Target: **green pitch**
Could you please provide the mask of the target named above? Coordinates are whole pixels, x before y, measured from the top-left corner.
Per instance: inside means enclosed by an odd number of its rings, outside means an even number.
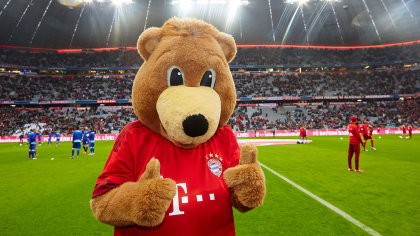
[[[375,145],[378,151],[370,151],[361,153],[360,166],[364,173],[347,172],[347,158],[348,136],[340,141],[340,136],[320,137],[309,137],[314,143],[301,145],[288,145],[259,147],[259,161],[285,177],[345,212],[362,223],[383,235],[418,235],[420,228],[420,136],[416,134],[412,140],[400,139],[395,135],[384,135],[381,140],[375,135]],[[58,147],[44,144],[36,149],[39,154],[38,160],[28,160],[28,148],[17,144],[0,144],[0,171],[1,175],[0,214],[0,235],[112,235],[113,228],[96,221],[90,211],[89,202],[96,179],[101,172],[114,142],[96,142],[95,156],[81,154],[79,159],[69,159],[71,152],[71,143],[65,142]],[[267,183],[267,195],[263,206],[245,214],[234,211],[237,235],[368,235],[366,232],[270,172],[264,169]]]

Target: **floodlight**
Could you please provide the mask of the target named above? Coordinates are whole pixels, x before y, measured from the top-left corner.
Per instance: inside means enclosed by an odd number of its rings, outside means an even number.
[[[310,0],[286,0],[285,3],[291,3],[289,4],[299,3],[297,4],[301,5],[309,1]]]
[[[131,0],[112,0],[112,3],[116,5],[129,4],[134,2]]]
[[[193,1],[189,0],[181,0],[177,1],[173,1],[172,4],[175,5],[180,5],[178,6],[180,11],[182,15],[186,15],[192,7],[193,3]]]
[[[185,2],[189,2],[189,5],[195,4],[198,5],[223,5],[227,4],[231,5],[232,3],[238,5],[248,5],[250,1],[246,0],[204,0],[200,0],[194,1],[188,0],[190,1],[180,0],[174,0],[169,3],[172,5],[185,5]]]

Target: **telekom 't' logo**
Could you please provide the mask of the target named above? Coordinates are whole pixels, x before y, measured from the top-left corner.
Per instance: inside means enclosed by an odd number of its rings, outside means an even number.
[[[176,184],[176,193],[173,199],[173,210],[170,214],[169,212],[169,216],[180,215],[185,214],[183,213],[185,212],[180,210],[180,205],[178,188],[179,186],[183,190],[186,195],[187,193],[187,187],[186,183],[179,183],[181,184]],[[181,203],[183,204],[187,204],[189,200],[188,196],[184,196],[182,197],[181,198]],[[203,202],[203,195],[199,194],[201,195],[196,195],[196,201],[199,202]],[[209,196],[209,200],[215,200],[215,197],[213,193],[210,193]]]

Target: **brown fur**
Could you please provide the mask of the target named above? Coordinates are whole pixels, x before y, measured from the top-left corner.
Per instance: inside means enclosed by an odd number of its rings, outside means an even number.
[[[146,60],[139,70],[133,83],[132,96],[132,100],[134,111],[141,122],[156,132],[161,134],[166,137],[161,131],[161,121],[154,105],[157,101],[160,95],[167,87],[167,70],[170,66],[175,65],[179,67],[183,72],[185,76],[186,86],[193,87],[199,86],[202,76],[207,69],[212,68],[216,71],[217,77],[214,90],[219,94],[221,102],[221,112],[218,127],[221,127],[227,123],[232,113],[236,103],[236,93],[233,81],[228,65],[228,61],[232,60],[236,52],[236,46],[232,37],[226,34],[220,32],[212,26],[202,21],[188,18],[182,19],[176,18],[172,18],[165,23],[161,29],[153,28],[145,31],[140,37],[138,41],[139,54]]]
[[[187,148],[194,148],[198,143],[186,143],[185,139],[179,139],[170,136],[162,124],[161,118],[165,117],[166,121],[177,113],[195,114],[195,110],[183,112],[192,106],[188,101],[194,100],[194,107],[201,111],[207,107],[208,99],[199,97],[179,99],[182,93],[172,92],[166,97],[160,95],[168,89],[167,78],[167,71],[172,65],[180,68],[184,75],[185,86],[177,86],[190,88],[199,87],[202,76],[206,70],[213,69],[216,73],[216,82],[211,96],[220,98],[212,100],[212,107],[220,106],[220,118],[216,113],[210,115],[210,125],[219,128],[227,123],[232,113],[236,103],[236,92],[228,64],[234,57],[236,53],[236,46],[234,40],[231,36],[220,32],[214,27],[202,21],[188,18],[183,19],[173,18],[165,23],[162,28],[151,28],[142,33],[138,41],[138,51],[145,61],[137,73],[132,90],[132,100],[134,111],[142,123],[180,147]],[[91,208],[96,218],[102,222],[115,226],[128,226],[132,225],[149,226],[155,226],[160,224],[176,192],[176,184],[172,179],[159,179],[160,168],[158,160],[152,159],[148,164],[145,171],[138,182],[127,182],[108,192],[91,200]],[[256,161],[257,151],[254,145],[246,145],[242,150],[239,166],[228,169],[224,172],[224,179],[230,188],[233,206],[244,212],[254,208],[262,204],[265,194],[265,178],[260,166]],[[185,102],[181,107],[170,103],[170,96],[174,96],[175,101],[180,100]],[[200,135],[199,142],[206,142],[213,134]],[[160,97],[163,107],[160,111],[161,117],[157,114],[157,104]],[[171,129],[182,130],[181,124],[175,124]],[[171,112],[166,109],[174,109],[178,112]]]
[[[90,205],[95,217],[100,221],[107,224],[118,227],[136,225],[152,227],[158,225],[162,222],[166,212],[176,192],[176,185],[174,181],[168,178],[160,179],[160,165],[157,159],[152,158],[147,165],[145,171],[138,182],[127,182],[101,196],[96,197],[91,200]]]
[[[233,204],[239,211],[247,211],[263,204],[266,191],[264,174],[260,166],[257,161],[257,149],[254,144],[249,143],[243,146],[241,151],[240,164],[235,167],[227,169],[224,173],[224,178],[226,183],[232,190],[234,196],[232,196]]]

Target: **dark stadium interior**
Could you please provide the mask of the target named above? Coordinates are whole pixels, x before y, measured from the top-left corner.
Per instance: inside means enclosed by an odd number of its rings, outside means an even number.
[[[234,21],[228,24],[226,20],[232,10],[223,5],[207,6],[193,6],[187,16],[201,18],[213,24],[221,30],[233,35],[238,44],[287,44],[310,45],[371,45],[416,40],[420,39],[420,1],[414,0],[387,0],[379,1],[357,0],[345,0],[333,1],[311,0],[304,3],[303,11],[294,4],[287,3],[287,1],[273,1],[249,0],[247,5],[241,6]],[[85,7],[72,43],[72,48],[88,48],[112,46],[134,46],[138,37],[144,29],[149,0],[134,0],[132,4],[122,5],[117,11],[115,6],[109,2],[89,1]],[[11,1],[3,11],[7,0],[2,0],[0,4],[0,45],[29,46],[34,33],[50,0],[25,0]],[[56,48],[69,48],[73,32],[82,10],[83,3],[73,7],[61,5],[59,1],[53,0],[50,5],[31,45],[35,47]],[[159,26],[170,17],[183,14],[178,6],[172,4],[173,0],[151,0],[146,27]],[[107,44],[108,36],[115,12],[117,12],[114,26]],[[269,1],[271,5],[273,28],[271,24]],[[370,14],[374,21],[373,25]],[[22,16],[28,6],[26,13]],[[273,40],[273,29],[275,40]]]

